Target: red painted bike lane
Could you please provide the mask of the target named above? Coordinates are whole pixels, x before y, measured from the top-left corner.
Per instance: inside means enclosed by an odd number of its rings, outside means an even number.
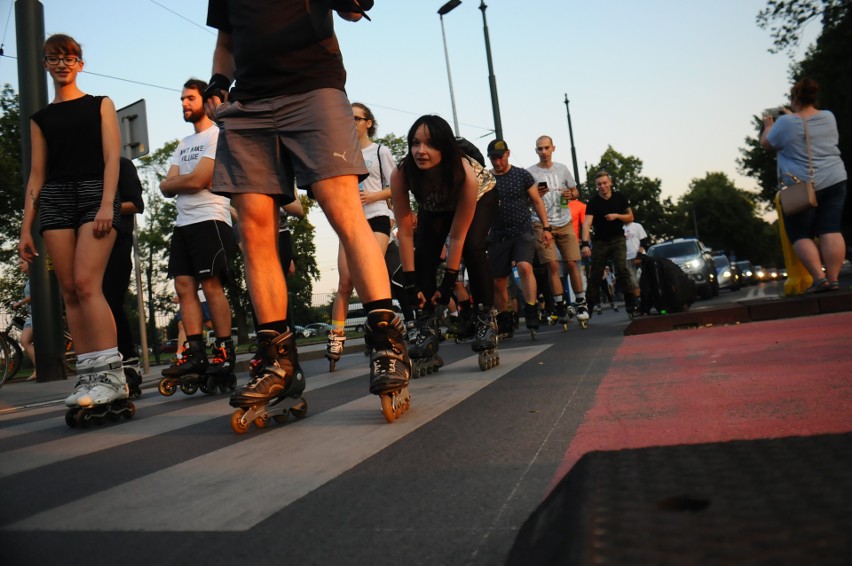
[[[852,312],[626,337],[597,392],[594,405],[585,416],[552,483],[553,487],[586,452],[633,448],[852,432]]]

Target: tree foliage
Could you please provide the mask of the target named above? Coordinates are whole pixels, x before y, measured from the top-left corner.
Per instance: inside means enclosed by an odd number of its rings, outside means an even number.
[[[673,205],[670,198],[661,199],[661,180],[648,178],[642,175],[643,163],[639,158],[632,156],[625,156],[609,146],[598,163],[592,165],[588,170],[585,193],[588,198],[596,194],[595,175],[600,171],[607,171],[610,175],[614,187],[628,198],[636,221],[641,224],[652,239],[663,239],[680,235],[672,233],[667,212]]]
[[[288,289],[292,303],[293,316],[294,320],[302,324],[306,324],[315,320],[312,309],[313,281],[318,280],[320,275],[316,260],[316,248],[314,240],[315,228],[308,219],[308,213],[317,203],[304,195],[299,196],[305,214],[303,218],[288,217],[293,243],[293,252],[296,269],[294,274],[287,279]]]
[[[382,137],[373,139],[375,142],[388,147],[393,155],[394,159],[397,164],[404,158],[408,150],[407,142],[406,138],[400,137],[392,133],[390,133]]]
[[[6,265],[16,254],[16,247],[19,237],[23,206],[22,196],[23,192],[21,120],[19,96],[14,91],[9,84],[5,84],[0,95],[0,218],[5,219],[0,228],[0,260]]]
[[[708,246],[716,250],[722,250],[737,257],[764,264],[779,264],[781,259],[777,230],[760,217],[757,196],[753,193],[736,187],[731,179],[723,172],[710,172],[702,178],[693,180],[687,192],[680,197],[671,217],[680,221],[680,234],[698,236]]]
[[[762,128],[762,120],[760,116],[753,116],[756,133],[754,137],[746,137],[746,148],[740,148],[741,157],[737,159],[738,169],[740,173],[755,180],[759,188],[759,192],[756,196],[758,202],[762,203],[765,209],[769,210],[774,208],[774,199],[778,189],[776,163],[776,157],[774,152],[767,150],[761,146],[760,139]]]
[[[799,45],[801,31],[806,24],[821,16],[823,29],[828,30],[848,16],[851,2],[847,0],[768,0],[767,7],[759,12],[756,18],[757,23],[760,28],[770,30],[770,34],[773,39],[773,47],[769,50],[776,53],[786,50],[792,51]]]

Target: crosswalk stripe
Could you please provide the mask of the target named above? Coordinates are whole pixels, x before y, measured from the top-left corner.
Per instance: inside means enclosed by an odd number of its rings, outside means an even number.
[[[110,531],[240,531],[248,530],[284,507],[331,480],[425,424],[551,346],[544,344],[501,351],[501,365],[484,372],[479,371],[475,357],[469,357],[444,368],[439,373],[412,382],[412,407],[392,426],[383,422],[377,397],[369,395],[284,427],[274,426],[261,433],[253,429],[243,441],[32,516],[8,526],[3,530]],[[103,511],[114,507],[119,500],[123,511],[118,515]]]
[[[119,430],[109,427],[81,432],[68,430],[68,436],[58,439],[5,452],[0,460],[0,478],[88,454],[122,445],[128,442],[139,440],[191,426],[228,414],[232,409],[227,402],[228,396],[221,395],[217,402],[198,404],[187,401],[189,406],[152,419],[135,419],[132,423],[122,423]],[[364,376],[364,367],[357,367],[329,374],[323,374],[309,378],[306,383],[306,393],[315,390],[351,379]],[[63,416],[25,423],[0,431],[0,440],[34,432],[65,426]],[[167,402],[171,399],[154,394],[136,403],[138,411],[144,412],[144,407]],[[178,392],[177,396],[184,395]]]

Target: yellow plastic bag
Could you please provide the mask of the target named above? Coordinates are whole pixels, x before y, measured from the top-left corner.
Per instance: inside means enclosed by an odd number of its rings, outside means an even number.
[[[787,235],[780,203],[780,199],[777,194],[775,200],[775,205],[778,215],[779,232],[784,259],[787,272],[787,278],[784,283],[784,292],[785,296],[801,295],[814,283],[811,275],[799,260],[794,251]]]

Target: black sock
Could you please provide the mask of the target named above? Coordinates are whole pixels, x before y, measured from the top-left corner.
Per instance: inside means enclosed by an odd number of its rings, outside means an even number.
[[[375,301],[364,303],[364,308],[367,313],[377,310],[393,310],[393,306],[392,299],[388,298]]]
[[[288,327],[286,319],[283,320],[275,321],[265,323],[260,323],[258,326],[258,331],[269,330],[275,331],[278,335],[287,331]]]

